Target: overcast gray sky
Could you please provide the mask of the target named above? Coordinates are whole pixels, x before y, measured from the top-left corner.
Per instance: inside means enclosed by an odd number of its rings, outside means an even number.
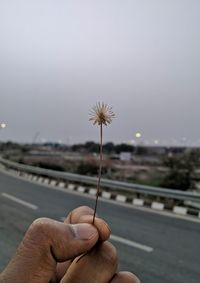
[[[200,131],[199,127],[200,111],[200,0],[36,0],[0,0],[0,121],[8,124],[8,128],[0,130],[0,140],[12,140],[30,142],[38,132],[38,141],[43,140],[63,141],[72,143],[90,140],[98,140],[98,127],[94,127],[88,120],[89,109],[98,101],[103,101],[112,106],[117,117],[104,133],[105,141],[122,142],[134,139],[135,132],[141,131],[144,140],[152,142],[156,139],[174,144],[175,140],[185,143],[184,138],[192,142],[200,143]]]

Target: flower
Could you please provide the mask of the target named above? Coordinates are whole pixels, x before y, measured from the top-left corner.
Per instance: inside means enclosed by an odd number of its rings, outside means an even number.
[[[113,118],[115,118],[115,115],[112,110],[112,107],[109,107],[107,104],[98,102],[92,109],[90,113],[91,117],[89,120],[93,122],[94,126],[96,124],[100,125],[102,124],[106,125],[111,123]]]

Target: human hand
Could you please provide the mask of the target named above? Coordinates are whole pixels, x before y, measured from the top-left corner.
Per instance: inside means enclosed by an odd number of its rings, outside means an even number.
[[[28,283],[54,283],[58,282],[63,283],[122,283],[139,283],[138,279],[132,274],[127,272],[116,273],[117,265],[117,258],[116,249],[107,240],[110,234],[110,230],[107,224],[101,218],[95,218],[95,222],[93,226],[92,223],[93,210],[87,207],[79,207],[71,212],[66,219],[64,223],[45,218],[37,219],[29,228],[23,240],[19,246],[15,255],[6,268],[0,276],[0,283]],[[86,253],[81,259],[77,261],[76,257]]]

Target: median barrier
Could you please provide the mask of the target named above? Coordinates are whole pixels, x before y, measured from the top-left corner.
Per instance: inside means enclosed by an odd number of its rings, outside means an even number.
[[[89,190],[89,194],[95,196],[97,193],[97,189],[91,188]]]
[[[101,187],[105,187],[107,191],[103,191],[100,196],[106,199],[112,199],[120,203],[128,202],[135,206],[146,206],[154,210],[166,210],[181,215],[192,215],[200,218],[200,211],[198,208],[188,209],[182,205],[194,201],[200,204],[200,193],[196,192],[188,192],[170,189],[147,186],[111,180],[101,178]],[[72,191],[76,190],[80,193],[87,193],[94,196],[96,195],[97,190],[90,187],[97,184],[97,178],[64,172],[57,171],[21,164],[0,158],[0,163],[4,164],[4,167],[25,177],[34,181],[41,181],[45,184],[65,188]],[[163,199],[163,203],[157,202],[158,197]],[[87,186],[87,188],[82,186],[82,184]],[[135,198],[135,194],[140,197]],[[170,207],[169,203],[173,203]]]
[[[159,202],[152,202],[151,207],[152,209],[159,210],[164,210],[164,204]]]
[[[70,190],[74,190],[75,189],[75,185],[73,184],[68,184],[67,188]]]
[[[145,200],[141,199],[134,198],[132,202],[133,204],[134,205],[139,206],[143,206],[144,205],[144,201]]]
[[[111,193],[109,192],[103,191],[101,196],[104,198],[109,199],[111,198]]]
[[[63,188],[65,187],[65,183],[63,182],[59,182],[58,185],[58,187]]]
[[[56,186],[57,181],[55,180],[51,180],[50,183],[51,186]]]
[[[187,213],[187,208],[178,206],[174,206],[173,211],[175,214],[184,215],[188,214]]]
[[[119,193],[116,197],[116,201],[122,202],[126,202],[126,198],[127,200],[126,196],[122,195],[119,195]]]
[[[86,191],[86,188],[82,186],[78,186],[77,191],[83,193]]]

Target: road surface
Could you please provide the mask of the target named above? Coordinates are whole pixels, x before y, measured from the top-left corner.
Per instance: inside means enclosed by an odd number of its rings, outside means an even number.
[[[196,283],[200,282],[200,224],[190,221],[161,215],[149,212],[115,204],[112,202],[99,201],[98,214],[105,219],[110,224],[112,231],[112,242],[117,247],[119,255],[119,269],[132,271],[140,278],[143,283]],[[14,177],[0,172],[0,270],[3,269],[13,254],[25,231],[34,219],[40,217],[48,217],[60,220],[71,210],[81,205],[95,206],[93,197],[86,197],[76,193],[68,193],[51,188]]]

